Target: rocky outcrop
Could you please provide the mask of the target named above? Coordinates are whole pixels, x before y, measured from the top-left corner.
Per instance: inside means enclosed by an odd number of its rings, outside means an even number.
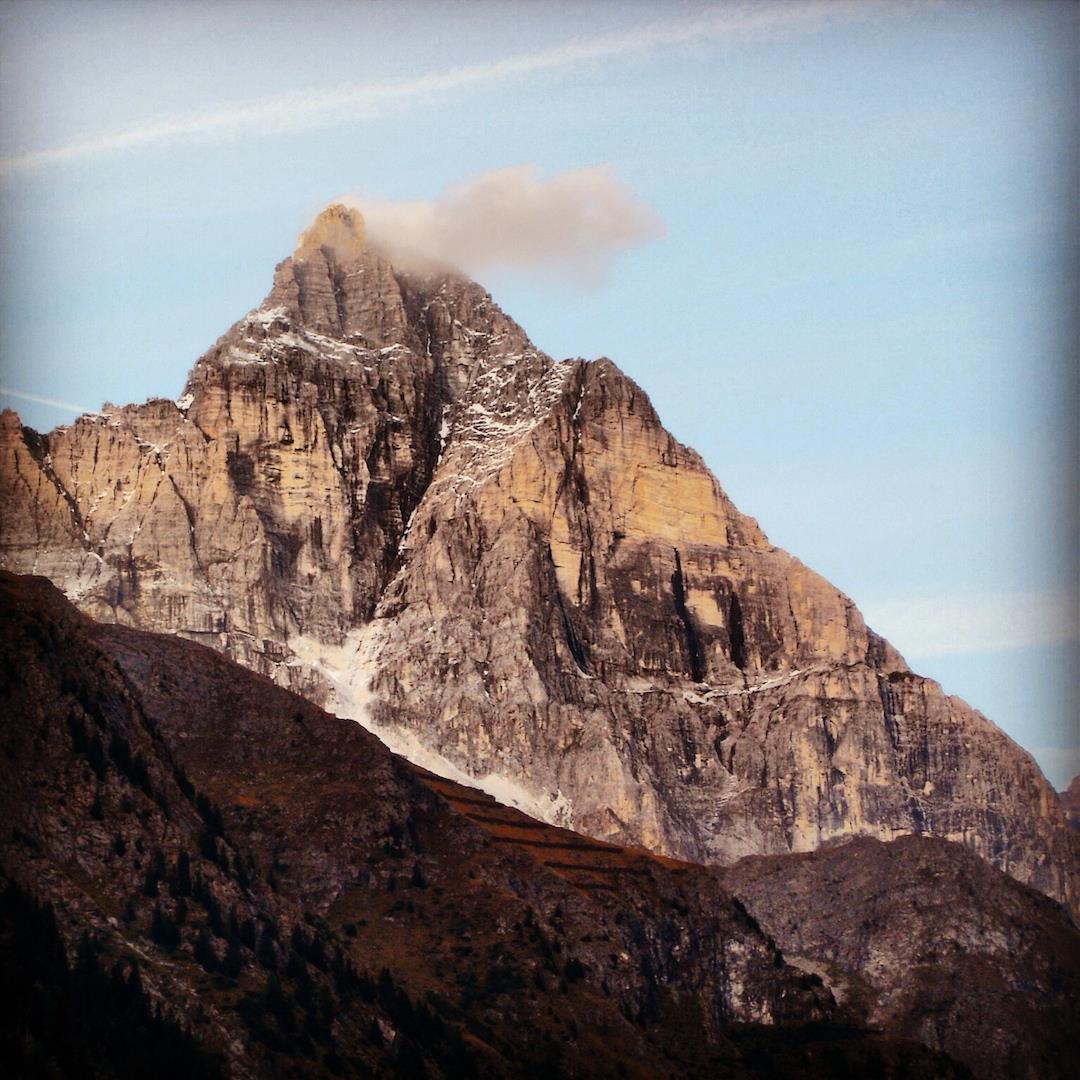
[[[1057,905],[995,871],[960,846],[929,838],[905,837],[887,844],[863,838],[808,854],[746,859],[724,872],[723,878],[767,933],[777,941],[789,962],[818,974],[844,1004],[871,1026],[909,1037],[949,1054],[981,1078],[1074,1076],[1080,1066],[1080,1052],[1073,1034],[1080,1026],[1080,935]]]
[[[665,432],[644,393],[607,360],[555,362],[534,348],[480,287],[444,270],[403,273],[367,245],[356,212],[330,207],[277,269],[268,301],[234,326],[194,367],[181,399],[110,410],[39,437],[6,413],[2,432],[0,562],[11,569],[46,573],[97,618],[193,637],[370,727],[401,752],[447,775],[468,779],[545,820],[685,858],[722,863],[750,854],[812,849],[834,837],[927,833],[961,841],[1000,868],[1058,899],[1077,904],[1076,843],[1053,793],[1030,758],[983,717],[910,670],[894,649],[868,629],[851,601],[782,550],[731,504],[699,457]]]

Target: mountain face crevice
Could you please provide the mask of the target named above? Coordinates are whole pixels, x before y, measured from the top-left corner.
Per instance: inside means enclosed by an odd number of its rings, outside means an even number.
[[[471,781],[549,822],[693,860],[726,864],[745,855],[812,850],[835,838],[924,832],[963,842],[988,861],[1076,909],[1077,839],[1034,762],[983,717],[914,673],[839,591],[768,541],[755,522],[735,509],[698,455],[667,434],[643,391],[608,360],[556,362],[538,350],[479,286],[445,270],[402,271],[368,245],[357,213],[331,207],[276,269],[270,295],[196,361],[180,399],[104,410],[40,437],[9,412],[0,423],[0,566],[49,576],[85,611],[100,619],[194,638],[377,732],[390,746],[436,770]]]
[[[690,676],[693,682],[700,683],[705,681],[706,671],[701,647],[693,621],[686,604],[686,590],[679,551],[673,548],[675,568],[671,578],[671,586],[674,605],[677,616],[682,624],[684,636]]]

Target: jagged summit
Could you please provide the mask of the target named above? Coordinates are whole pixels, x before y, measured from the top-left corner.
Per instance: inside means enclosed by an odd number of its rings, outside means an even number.
[[[369,242],[361,213],[338,203],[327,207],[301,235],[296,252],[276,266],[272,290],[258,309],[233,328],[233,335],[247,324],[258,323],[269,329],[263,337],[279,339],[287,327],[274,325],[283,318],[290,328],[339,342],[375,349],[402,346],[421,358],[428,354],[478,355],[489,352],[512,353],[535,352],[522,330],[505,316],[480,286],[452,269],[434,264],[397,266],[380,247]],[[335,350],[324,342],[319,346],[329,355]],[[461,382],[460,372],[449,379],[456,385]]]
[[[326,207],[299,237],[294,255],[294,259],[308,259],[317,252],[330,251],[337,262],[345,262],[355,258],[367,247],[364,219],[359,211],[337,203]]]
[[[1076,837],[1033,761],[981,716],[916,673],[864,621],[852,601],[767,539],[754,521],[735,509],[699,456],[667,433],[643,392],[611,362],[556,361],[542,353],[479,285],[455,274],[409,274],[364,242],[360,215],[333,205],[304,233],[298,254],[279,263],[267,301],[233,326],[195,365],[179,403],[157,401],[79,420],[42,438],[11,424],[0,429],[0,566],[46,574],[97,618],[193,637],[377,730],[393,748],[440,772],[473,782],[553,823],[690,859],[722,863],[747,854],[812,849],[833,838],[924,832],[964,842],[996,865],[1058,898],[1077,903]]]

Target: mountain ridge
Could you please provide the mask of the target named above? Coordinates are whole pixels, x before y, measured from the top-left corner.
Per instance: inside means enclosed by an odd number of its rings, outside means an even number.
[[[568,1075],[765,1075],[783,1061],[805,1075],[838,1076],[861,1060],[894,1075],[919,1062],[938,1076],[962,1076],[962,1067],[909,1041],[855,1029],[815,980],[792,967],[706,868],[684,867],[678,876],[653,855],[632,854],[617,898],[546,866],[523,845],[503,846],[366,733],[192,642],[91,622],[44,580],[0,574],[0,606],[5,618],[0,684],[11,707],[3,723],[0,798],[6,826],[0,834],[0,948],[5,956],[22,923],[9,920],[12,888],[46,912],[63,954],[78,953],[77,970],[138,991],[204,1052],[209,1075]],[[47,1043],[30,1050],[14,1009],[0,1024],[0,1060],[33,1066],[61,1048]],[[88,1075],[107,1075],[115,1050],[89,1061]],[[693,1041],[680,1038],[686,1012],[696,1025]],[[29,988],[38,1009],[44,1004],[41,984]]]
[[[651,1076],[911,1076],[999,1078],[1072,1075],[1080,935],[1061,906],[1003,875],[958,845],[928,838],[858,839],[811,854],[751,858],[720,871],[569,834],[396,758],[367,733],[193,642],[89,620],[46,581],[0,572],[0,686],[10,707],[1,726],[0,956],[9,956],[23,922],[11,915],[36,903],[49,948],[75,959],[76,987],[102,984],[124,1001],[145,999],[201,1059],[204,1075]],[[9,1041],[11,1010],[0,1021],[0,1062],[27,1053],[26,1025]],[[42,1009],[58,963],[54,955],[25,990]],[[72,1044],[59,1037],[36,1048],[39,1063]],[[103,1070],[119,1051],[102,1045],[86,1071]]]

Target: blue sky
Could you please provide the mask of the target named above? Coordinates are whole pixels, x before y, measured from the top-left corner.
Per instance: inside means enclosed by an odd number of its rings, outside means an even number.
[[[267,293],[273,266],[323,203],[357,191],[385,200],[427,200],[496,169],[532,164],[542,179],[600,165],[663,223],[662,234],[620,252],[605,281],[584,287],[569,269],[495,265],[479,276],[501,304],[552,355],[611,356],[647,390],[671,431],[701,452],[734,500],[778,542],[845,590],[918,669],[975,705],[1031,750],[1058,787],[1080,769],[1076,676],[1076,582],[1077,6],[1063,3],[548,3],[4,3],[0,13],[0,400],[43,431],[75,415],[25,395],[90,407],[179,393],[190,364],[226,327]]]

